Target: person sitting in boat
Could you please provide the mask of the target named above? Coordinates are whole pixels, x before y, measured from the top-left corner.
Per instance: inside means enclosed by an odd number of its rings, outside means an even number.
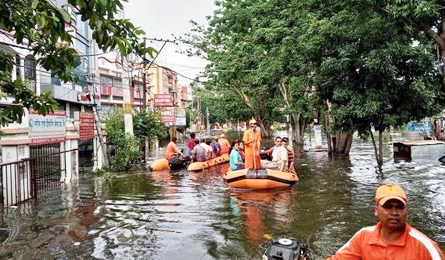
[[[170,160],[170,159],[174,153],[175,154],[178,153],[182,155],[182,153],[178,147],[177,148],[176,142],[177,144],[177,139],[176,137],[172,137],[171,142],[167,145],[166,150],[165,159]]]
[[[202,145],[205,149],[205,159],[208,160],[212,158],[213,150],[211,146],[210,147],[211,141],[210,139],[205,139],[207,140],[201,140],[203,141],[199,144]]]
[[[229,166],[231,170],[235,170],[244,169],[244,163],[240,155],[239,150],[239,142],[235,142],[235,140],[232,145],[233,148],[232,149],[230,153],[230,155]]]
[[[270,162],[265,163],[265,168],[276,169],[280,169],[278,170],[283,171],[285,170],[288,163],[288,153],[286,149],[282,145],[282,140],[279,136],[275,138],[275,146],[271,149],[267,149],[269,150],[265,152],[270,152],[268,151],[272,150],[272,161]]]
[[[229,154],[231,146],[229,141],[227,139],[224,133],[222,133],[218,139],[218,142],[221,148],[220,152],[222,156],[224,154]]]
[[[213,138],[213,140],[211,144],[212,150],[212,154],[213,158],[215,158],[219,156],[220,156],[221,147],[218,142],[216,138]]]
[[[239,152],[241,157],[243,161],[244,163],[245,161],[244,146],[243,142],[239,142]]]
[[[202,145],[199,145],[199,139],[195,139],[195,145],[192,151],[192,161],[195,162],[201,162],[205,161],[206,150],[205,149]]]
[[[283,147],[286,148],[286,149],[288,153],[288,167],[289,171],[295,173],[295,168],[294,164],[295,160],[293,147],[292,146],[289,142],[289,140],[287,137],[283,137],[282,140]]]

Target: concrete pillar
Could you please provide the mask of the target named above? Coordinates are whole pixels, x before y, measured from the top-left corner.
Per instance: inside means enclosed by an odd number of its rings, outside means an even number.
[[[72,151],[70,150],[78,149],[79,132],[79,121],[75,121],[74,123],[67,121],[66,136],[66,140],[64,143],[64,151],[69,151],[62,154],[64,163],[61,164],[65,166],[65,176],[61,176],[61,181],[66,183],[70,183],[74,180],[78,178],[79,171],[79,167],[78,150]]]

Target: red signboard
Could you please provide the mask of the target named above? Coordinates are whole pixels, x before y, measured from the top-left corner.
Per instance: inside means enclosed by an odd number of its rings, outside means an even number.
[[[154,102],[155,106],[162,107],[168,107],[173,106],[173,102],[172,97],[170,94],[154,94]]]
[[[161,110],[161,121],[164,123],[174,123],[176,120],[176,108],[174,107],[166,107]]]
[[[95,134],[95,123],[94,114],[92,113],[84,112],[80,112],[79,115],[80,124],[79,135],[80,139],[87,139],[94,138]]]

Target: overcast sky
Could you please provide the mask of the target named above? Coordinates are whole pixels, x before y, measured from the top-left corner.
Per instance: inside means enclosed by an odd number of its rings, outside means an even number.
[[[173,36],[181,36],[190,31],[192,27],[189,21],[193,20],[202,25],[207,25],[206,16],[212,15],[216,7],[213,0],[129,0],[124,5],[125,18],[130,19],[133,24],[143,29],[146,33],[146,38],[152,38],[174,40]],[[185,50],[187,48],[181,44],[167,43],[154,63],[166,66],[175,71],[188,77],[193,78],[204,68],[206,62],[196,57],[188,57],[184,54],[177,53]],[[148,44],[158,50],[162,47],[162,42],[148,42]],[[191,81],[178,75],[178,79],[179,83],[188,85]]]

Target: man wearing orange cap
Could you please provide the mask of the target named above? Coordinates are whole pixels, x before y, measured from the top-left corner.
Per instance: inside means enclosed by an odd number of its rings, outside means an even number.
[[[376,191],[374,213],[377,217],[379,221],[377,225],[363,228],[359,231],[342,247],[328,260],[347,260],[360,259],[367,260],[374,259],[405,260],[413,259],[420,260],[444,260],[444,256],[438,244],[416,229],[412,227],[406,222],[407,218],[407,211],[406,207],[407,199],[405,192],[400,186],[393,184],[387,184],[379,187]]]
[[[259,151],[262,139],[260,131],[257,128],[257,120],[253,119],[249,121],[249,129],[245,131],[242,141],[243,141],[245,150],[245,169],[257,169],[261,168],[261,165]]]

